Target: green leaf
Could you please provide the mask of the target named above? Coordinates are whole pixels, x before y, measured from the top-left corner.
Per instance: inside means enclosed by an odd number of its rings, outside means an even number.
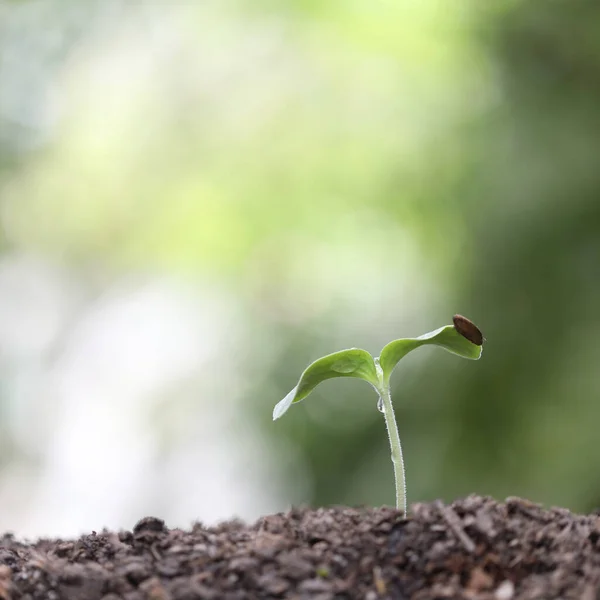
[[[453,325],[448,325],[423,335],[417,338],[411,338],[399,339],[391,342],[384,347],[379,358],[379,363],[383,372],[384,383],[388,384],[392,372],[396,365],[406,354],[423,345],[437,345],[448,351],[464,358],[475,360],[479,359],[482,353],[482,346],[475,344],[459,333]]]
[[[320,358],[307,367],[302,374],[298,383],[275,407],[273,411],[273,420],[280,418],[289,408],[292,404],[300,401],[307,397],[318,384],[328,379],[339,377],[351,377],[363,379],[376,387],[378,383],[376,366],[373,357],[365,350],[353,348],[334,353]]]

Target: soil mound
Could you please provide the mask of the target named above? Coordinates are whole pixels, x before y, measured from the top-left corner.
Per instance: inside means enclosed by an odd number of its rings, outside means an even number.
[[[525,500],[513,498],[501,504],[489,498],[471,496],[448,505],[438,502],[414,505],[408,519],[392,508],[347,508],[298,509],[261,518],[251,526],[235,520],[211,528],[196,523],[191,530],[168,529],[160,519],[148,517],[138,522],[132,531],[91,533],[76,540],[41,540],[29,545],[6,535],[0,538],[0,600],[232,600],[289,598],[299,600],[460,599],[473,600],[560,599],[600,600],[600,516],[580,516],[563,509],[544,509]]]

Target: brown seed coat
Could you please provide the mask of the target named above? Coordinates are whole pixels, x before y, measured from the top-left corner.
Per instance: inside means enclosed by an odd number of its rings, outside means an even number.
[[[453,318],[454,328],[466,339],[479,346],[483,344],[484,339],[482,333],[475,324],[465,317],[457,314]]]

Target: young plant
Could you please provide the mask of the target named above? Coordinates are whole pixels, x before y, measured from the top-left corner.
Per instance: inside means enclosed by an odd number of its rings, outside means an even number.
[[[404,464],[400,440],[390,393],[390,377],[395,367],[401,359],[414,349],[426,345],[435,345],[464,358],[476,360],[481,357],[484,338],[479,330],[471,321],[460,315],[454,315],[452,325],[447,325],[416,338],[405,338],[392,341],[383,348],[379,357],[374,359],[366,350],[353,348],[333,353],[318,359],[306,368],[295,387],[273,408],[273,420],[280,418],[293,404],[305,399],[319,383],[330,378],[343,377],[361,378],[371,384],[379,395],[377,406],[384,416],[391,450],[391,456],[394,468],[396,495],[396,506],[406,514],[406,489]]]

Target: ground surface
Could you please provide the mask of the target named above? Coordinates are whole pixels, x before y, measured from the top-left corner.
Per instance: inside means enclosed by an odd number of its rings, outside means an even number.
[[[146,517],[130,531],[93,533],[72,541],[43,540],[33,544],[21,543],[9,536],[0,537],[0,599],[81,600],[228,600],[284,598],[320,600],[345,599],[378,600],[383,598],[425,600],[451,598],[476,600],[559,599],[600,600],[600,516],[576,516],[563,509],[544,510],[523,500],[511,499],[504,503],[473,496],[447,506],[440,503],[414,505],[409,520],[393,509],[351,509],[344,507],[314,510],[300,510],[264,517],[252,526],[233,521],[210,529],[197,524],[191,531],[167,529],[161,520]]]

